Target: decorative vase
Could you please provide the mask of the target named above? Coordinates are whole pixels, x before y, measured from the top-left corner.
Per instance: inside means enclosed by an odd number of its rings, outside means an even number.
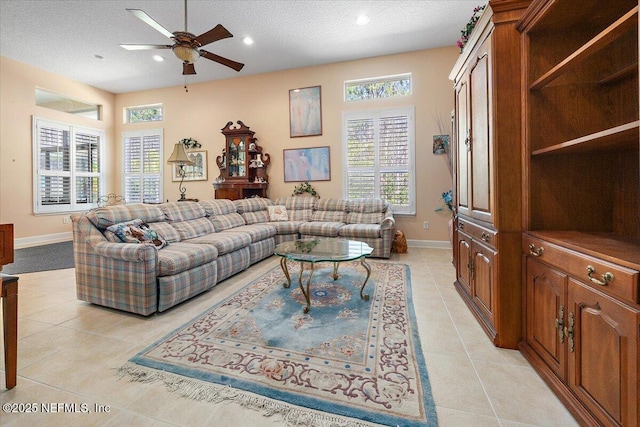
[[[264,164],[261,158],[261,154],[256,154],[255,165],[255,167],[264,167]]]
[[[453,218],[450,218],[448,221],[448,233],[450,242],[453,246]]]

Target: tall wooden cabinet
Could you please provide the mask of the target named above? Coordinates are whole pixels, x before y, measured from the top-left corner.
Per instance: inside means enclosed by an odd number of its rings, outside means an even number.
[[[257,144],[257,138],[254,137],[255,133],[240,120],[235,125],[230,120],[220,132],[225,136],[225,147],[221,156],[216,157],[216,163],[220,170],[220,174],[213,184],[215,191],[215,198],[235,200],[252,197],[267,197],[268,182],[267,167],[270,162],[270,155],[264,152],[262,147]]]
[[[523,105],[523,181],[524,231],[522,240],[525,335],[520,350],[582,425],[640,426],[640,361],[640,158],[638,56],[638,0],[534,0],[518,25],[522,35],[523,57],[522,91]]]
[[[515,27],[530,1],[494,0],[489,3],[476,25],[471,37],[449,76],[454,83],[454,170],[456,213],[454,233],[454,256],[457,274],[456,288],[494,344],[501,347],[516,348],[521,336],[521,262],[519,252],[522,232],[521,209],[521,91],[520,34]]]

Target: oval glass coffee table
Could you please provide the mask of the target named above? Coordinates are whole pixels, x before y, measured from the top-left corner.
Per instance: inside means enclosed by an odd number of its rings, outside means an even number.
[[[321,262],[333,262],[333,279],[338,280],[338,269],[340,262],[360,260],[360,263],[366,271],[366,276],[360,290],[360,295],[363,300],[369,300],[369,295],[364,293],[364,288],[370,276],[371,270],[365,259],[374,250],[367,244],[358,240],[330,239],[297,240],[280,243],[276,247],[274,253],[281,257],[280,264],[287,281],[283,286],[288,289],[292,283],[286,261],[300,262],[300,272],[298,283],[306,301],[305,313],[309,312],[311,303],[309,289],[311,280],[314,272],[315,264]],[[303,275],[306,263],[310,264],[310,271],[305,283],[303,283]]]

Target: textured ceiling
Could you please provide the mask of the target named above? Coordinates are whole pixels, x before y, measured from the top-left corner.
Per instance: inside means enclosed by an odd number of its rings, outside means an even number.
[[[238,73],[226,67],[202,58],[195,64],[198,75],[188,77],[188,82],[193,83],[418,50],[453,45],[478,4],[485,4],[486,0],[403,1],[269,0],[189,0],[188,5],[188,31],[198,35],[222,23],[235,37],[218,41],[204,47],[208,51],[245,64],[243,70]],[[118,44],[172,44],[170,40],[129,13],[126,8],[142,9],[171,32],[184,30],[184,2],[180,0],[0,0],[0,55],[50,71],[113,93],[120,93],[185,84],[181,63],[170,50],[130,51],[121,48]],[[357,26],[354,21],[362,12],[370,17],[369,25]],[[253,38],[255,44],[247,46],[241,40],[246,36]],[[161,54],[166,60],[160,63],[151,59],[154,54]]]

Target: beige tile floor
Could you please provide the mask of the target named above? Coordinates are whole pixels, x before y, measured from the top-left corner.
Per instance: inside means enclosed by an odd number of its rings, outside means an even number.
[[[278,265],[278,259],[270,258],[223,282],[210,291],[164,313],[146,318],[92,305],[76,300],[73,269],[34,273],[20,275],[19,300],[19,341],[18,386],[10,391],[4,390],[4,371],[0,383],[0,403],[34,404],[39,409],[41,403],[86,404],[91,413],[4,413],[0,408],[0,424],[4,426],[44,425],[49,426],[146,426],[167,425],[192,426],[247,426],[284,425],[282,419],[277,416],[267,418],[255,411],[232,404],[205,403],[177,397],[160,384],[133,383],[117,377],[115,370],[139,351],[196,316],[243,284]],[[494,348],[452,286],[454,275],[450,251],[441,249],[409,248],[408,254],[394,254],[391,260],[410,264],[414,302],[420,335],[438,415],[439,426],[573,426],[577,423],[517,351]]]

